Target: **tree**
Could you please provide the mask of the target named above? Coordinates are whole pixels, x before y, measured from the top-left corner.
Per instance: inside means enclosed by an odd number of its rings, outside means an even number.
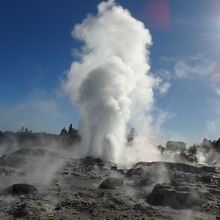
[[[68,132],[68,134],[71,134],[73,131],[72,124],[70,124]]]
[[[62,136],[66,136],[67,134],[67,132],[65,128],[64,127],[61,131],[60,135]]]
[[[127,142],[129,145],[133,145],[132,144],[136,135],[135,133],[135,129],[133,128],[132,127],[127,137]]]
[[[19,131],[19,133],[23,133],[25,130],[24,126],[22,126],[22,127]]]

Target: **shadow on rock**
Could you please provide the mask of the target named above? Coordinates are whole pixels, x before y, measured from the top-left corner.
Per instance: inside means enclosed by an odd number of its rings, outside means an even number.
[[[198,197],[190,192],[186,191],[179,191],[170,186],[165,185],[161,184],[157,184],[154,188],[152,192],[147,196],[147,202],[152,205],[157,206],[167,206],[176,209],[191,209],[195,206],[199,205]]]

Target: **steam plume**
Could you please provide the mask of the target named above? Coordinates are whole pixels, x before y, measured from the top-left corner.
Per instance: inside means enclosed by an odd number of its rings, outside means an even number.
[[[125,153],[126,131],[128,125],[134,127],[139,134],[144,130],[146,137],[150,130],[151,117],[148,113],[152,110],[153,102],[153,94],[154,78],[148,74],[150,69],[149,60],[149,46],[152,44],[150,32],[145,28],[143,23],[133,18],[127,10],[116,4],[113,0],[98,4],[98,12],[96,16],[88,15],[86,19],[81,23],[75,26],[73,32],[73,36],[83,42],[84,46],[81,48],[80,61],[73,62],[64,85],[65,90],[70,94],[72,100],[78,107],[80,111],[80,132],[82,135],[82,155],[89,155],[118,162]]]

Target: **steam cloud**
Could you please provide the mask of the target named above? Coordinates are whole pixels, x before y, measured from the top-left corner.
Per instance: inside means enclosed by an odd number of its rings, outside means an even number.
[[[84,43],[80,53],[80,60],[73,62],[64,85],[64,89],[69,93],[74,104],[79,108],[80,112],[79,130],[82,136],[81,156],[88,155],[117,162],[122,161],[126,153],[126,160],[147,160],[147,152],[154,150],[149,142],[155,138],[151,136],[152,129],[151,125],[152,121],[151,113],[154,101],[153,92],[153,88],[155,84],[155,80],[149,73],[150,68],[149,61],[149,47],[152,43],[151,36],[147,28],[145,28],[143,23],[133,18],[127,10],[116,4],[113,0],[98,4],[98,12],[96,16],[90,15],[81,23],[75,26],[73,32],[73,36]],[[136,140],[132,149],[126,146],[126,135],[128,127],[134,127],[139,135]],[[153,157],[151,151],[151,161],[157,157],[156,151]]]

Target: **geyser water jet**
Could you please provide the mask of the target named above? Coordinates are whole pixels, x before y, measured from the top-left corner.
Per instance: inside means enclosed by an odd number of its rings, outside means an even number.
[[[87,155],[117,162],[126,162],[146,159],[146,152],[149,152],[149,140],[153,138],[150,134],[152,133],[151,123],[152,121],[151,113],[153,106],[154,99],[153,94],[153,88],[155,84],[155,80],[149,73],[150,68],[149,61],[149,47],[152,43],[151,36],[149,30],[145,28],[143,23],[134,18],[127,10],[116,4],[113,0],[98,4],[98,11],[96,16],[88,15],[84,21],[74,27],[73,36],[84,43],[80,52],[80,60],[72,63],[70,70],[64,84],[64,88],[69,94],[74,104],[78,107],[80,112],[79,129],[82,139],[80,156],[86,156]],[[128,149],[126,146],[126,130],[128,125],[134,127],[141,138],[137,139],[133,148]],[[141,145],[141,151],[136,146]]]

